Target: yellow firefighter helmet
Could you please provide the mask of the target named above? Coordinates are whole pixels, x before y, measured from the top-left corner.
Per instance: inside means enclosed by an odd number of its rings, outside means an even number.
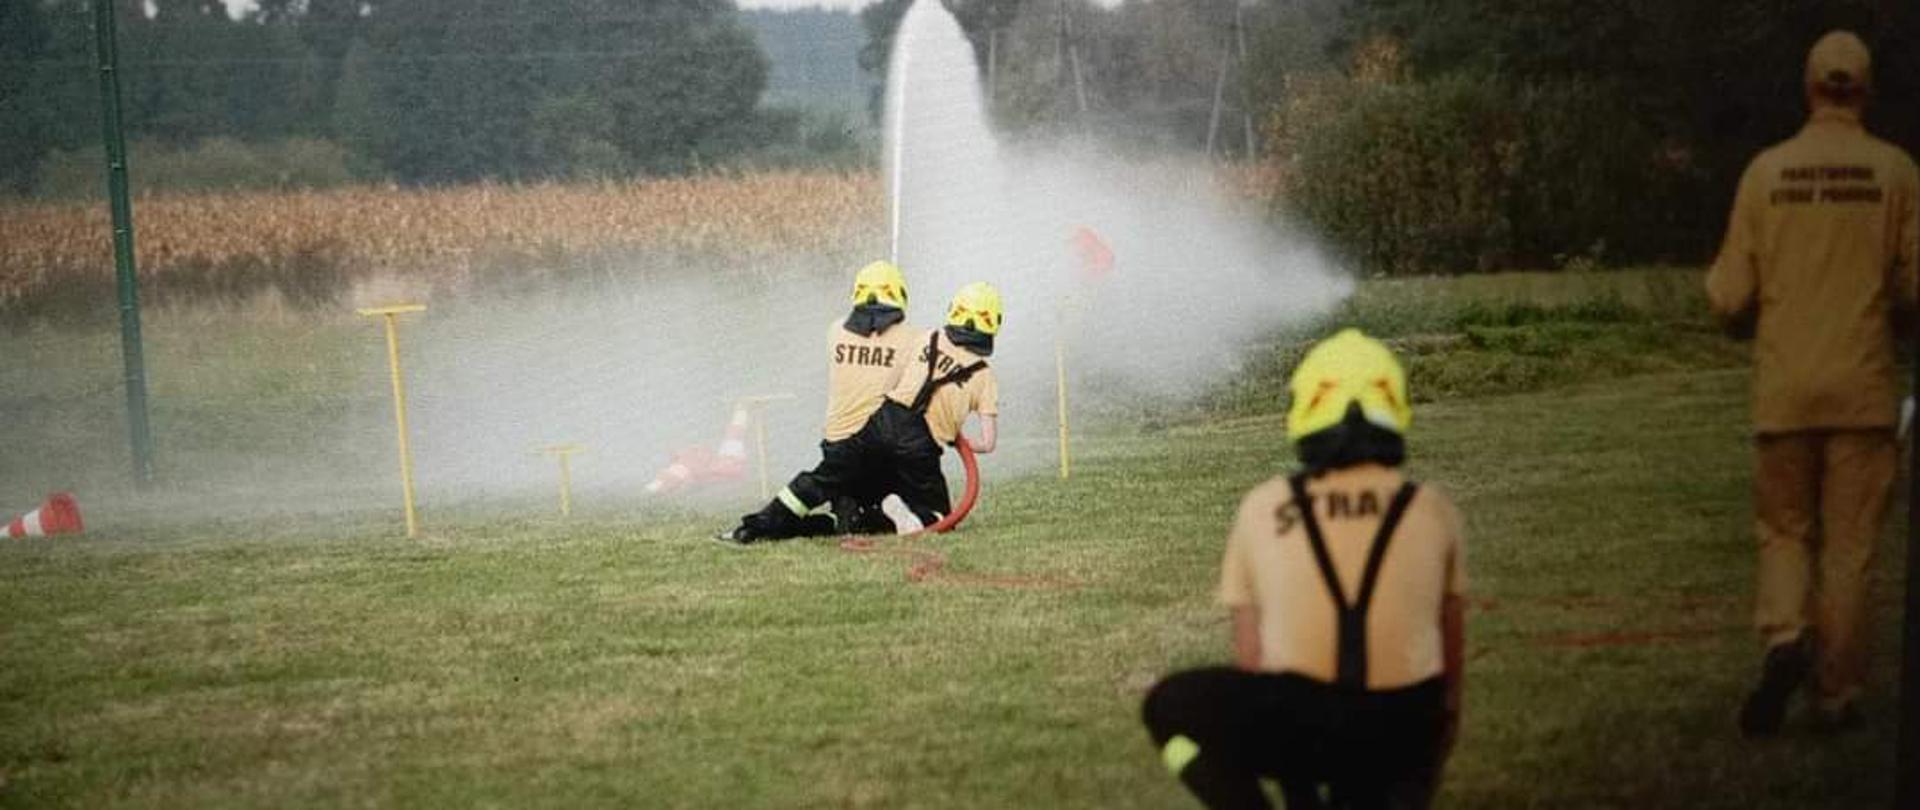
[[[963,287],[957,292],[952,300],[946,322],[950,326],[966,327],[987,335],[997,335],[1003,319],[1003,308],[1000,295],[993,286],[984,282],[974,282]]]
[[[904,274],[898,266],[888,261],[883,260],[873,262],[862,268],[856,275],[851,301],[855,305],[874,303],[905,310],[907,306],[908,298]]]
[[[1287,420],[1288,438],[1294,442],[1340,424],[1352,404],[1357,404],[1368,422],[1404,437],[1412,417],[1404,371],[1392,352],[1382,343],[1351,327],[1313,346],[1295,370],[1290,383],[1292,401]]]

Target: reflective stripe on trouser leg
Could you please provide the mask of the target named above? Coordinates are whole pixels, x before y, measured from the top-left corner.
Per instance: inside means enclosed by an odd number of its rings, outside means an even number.
[[[1758,543],[1755,626],[1769,648],[1799,639],[1807,624],[1812,578],[1813,545],[1816,541],[1823,436],[1804,432],[1757,436],[1754,445],[1755,460],[1753,490],[1756,532]]]
[[[1177,778],[1200,753],[1200,746],[1186,735],[1176,735],[1165,743],[1161,751],[1162,760],[1169,773]]]
[[[792,491],[791,487],[785,487],[777,494],[776,499],[797,517],[804,517],[814,510],[808,506]]]

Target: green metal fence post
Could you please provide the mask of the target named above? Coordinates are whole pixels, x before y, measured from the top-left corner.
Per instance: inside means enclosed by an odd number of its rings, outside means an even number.
[[[137,486],[144,489],[153,479],[152,442],[149,422],[134,249],[134,234],[127,174],[127,154],[121,118],[121,96],[117,64],[114,0],[94,0],[93,6],[103,114],[103,137],[106,154],[122,339],[125,385],[134,477]]]

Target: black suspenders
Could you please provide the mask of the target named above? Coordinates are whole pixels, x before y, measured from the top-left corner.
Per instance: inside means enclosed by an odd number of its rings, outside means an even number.
[[[1289,481],[1311,548],[1330,596],[1334,600],[1338,617],[1337,681],[1341,686],[1358,690],[1365,690],[1368,673],[1367,646],[1367,618],[1371,600],[1385,552],[1418,487],[1411,481],[1405,482],[1395,494],[1383,517],[1370,549],[1357,600],[1349,603],[1342,588],[1305,485],[1305,474],[1293,476]]]
[[[941,355],[937,348],[939,334],[936,330],[930,336],[927,351],[927,375],[914,400],[908,407],[916,414],[924,414],[931,401],[932,396],[939,387],[950,383],[963,385],[972,376],[987,365],[986,361],[982,360],[956,370],[943,377],[936,379],[934,375]]]

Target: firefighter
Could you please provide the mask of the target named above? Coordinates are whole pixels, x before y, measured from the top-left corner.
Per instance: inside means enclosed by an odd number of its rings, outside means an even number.
[[[1792,695],[1811,674],[1815,725],[1838,728],[1856,725],[1864,665],[1865,577],[1884,518],[1897,460],[1898,385],[1895,368],[1894,313],[1911,311],[1916,290],[1916,167],[1909,155],[1864,131],[1861,117],[1871,89],[1869,51],[1857,36],[1838,30],[1822,37],[1810,50],[1804,78],[1811,118],[1795,136],[1762,152],[1748,166],[1739,184],[1723,245],[1705,280],[1712,310],[1731,333],[1755,339],[1752,414],[1755,443],[1754,491],[1758,552],[1755,621],[1766,648],[1759,681],[1740,709],[1738,726],[1750,737],[1778,732]]]
[[[1444,492],[1403,477],[1404,437],[1412,416],[1402,369],[1386,346],[1350,328],[1313,347],[1293,374],[1287,432],[1305,469],[1255,486],[1243,499],[1226,543],[1218,596],[1231,613],[1234,664],[1179,672],[1157,683],[1144,700],[1144,721],[1167,769],[1210,808],[1269,808],[1260,779],[1277,779],[1289,810],[1322,807],[1326,797],[1342,808],[1427,807],[1458,727],[1463,663],[1464,548],[1461,518]]]
[[[908,294],[902,269],[888,261],[875,261],[859,270],[853,284],[851,309],[845,317],[829,324],[827,333],[828,397],[821,446],[821,461],[814,469],[798,474],[763,511],[744,518],[740,527],[721,539],[765,539],[850,532],[892,532],[892,527],[878,507],[882,493],[855,485],[862,477],[851,439],[894,386],[921,333],[905,323]],[[832,518],[814,511],[830,503]]]
[[[979,415],[979,438],[969,441],[976,454],[992,454],[997,444],[998,382],[988,362],[1003,320],[1004,309],[998,290],[982,281],[963,286],[951,300],[944,328],[928,332],[919,342],[920,347],[869,423],[884,466],[882,490],[897,494],[919,522],[929,526],[952,509],[940,460],[943,446],[955,444],[969,415]]]
[[[757,513],[743,517],[740,525],[718,538],[739,545],[794,536],[805,530],[806,516],[819,505],[849,496],[865,500],[888,493],[897,494],[918,522],[931,525],[952,508],[940,462],[943,445],[954,444],[969,414],[980,415],[980,439],[970,442],[978,454],[992,453],[997,443],[998,384],[986,358],[991,355],[1004,313],[999,295],[991,285],[976,282],[963,287],[952,299],[944,328],[916,334],[904,352],[897,380],[857,432],[836,445],[831,470],[823,476],[817,468],[804,483],[800,479]]]

